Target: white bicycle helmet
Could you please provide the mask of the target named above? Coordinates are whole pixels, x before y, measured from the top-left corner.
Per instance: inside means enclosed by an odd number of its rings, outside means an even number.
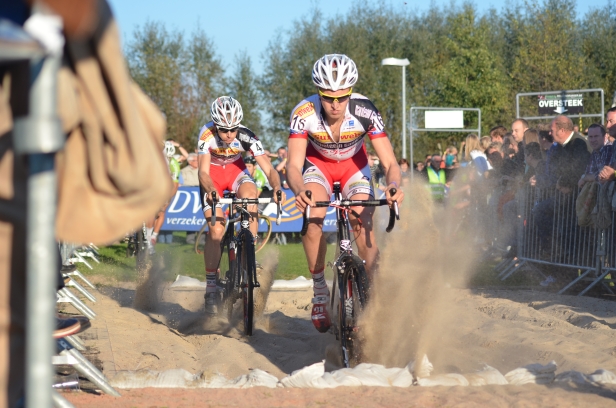
[[[354,61],[347,56],[342,54],[327,54],[315,62],[312,73],[313,83],[320,88],[335,91],[352,87],[358,81],[358,73]]]
[[[164,152],[166,156],[166,157],[170,158],[174,156],[176,151],[175,147],[171,141],[166,141],[165,143]]]
[[[239,125],[243,118],[243,111],[239,102],[231,97],[227,96],[221,96],[214,101],[211,106],[211,116],[212,120],[216,126],[226,128],[233,128],[239,126]]]

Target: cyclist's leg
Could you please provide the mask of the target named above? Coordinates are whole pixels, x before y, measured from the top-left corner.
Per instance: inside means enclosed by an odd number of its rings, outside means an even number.
[[[310,221],[306,233],[302,239],[309,269],[312,275],[324,271],[326,248],[326,243],[323,237],[322,231],[324,219],[326,214],[327,208],[310,208]],[[325,187],[320,184],[314,183],[306,183],[306,189],[312,192],[313,201],[327,201],[331,198]],[[321,289],[327,286],[321,286]]]
[[[353,207],[353,210],[360,215],[360,223],[351,213],[350,220],[355,238],[355,242],[358,248],[359,256],[366,262],[365,266],[366,270],[369,275],[373,272],[378,256],[378,248],[376,244],[373,226],[374,207]],[[345,175],[341,181],[342,187],[342,193],[344,197],[360,200],[374,199],[374,193],[371,188],[370,177],[370,170],[367,164],[360,169],[349,169],[349,173]]]
[[[157,237],[164,223],[164,217],[166,210],[176,193],[178,189],[179,185],[178,183],[174,183],[174,188],[172,194],[169,199],[162,207],[159,211],[155,218],[153,226],[153,230],[151,238],[152,242],[152,245],[155,245]]]
[[[305,235],[302,240],[307,259],[308,266],[313,278],[315,286],[315,295],[328,294],[328,290],[323,277],[326,251],[326,242],[323,236],[322,230],[327,208],[310,208],[310,215],[311,218]],[[307,158],[303,170],[303,178],[306,190],[311,190],[313,200],[318,201],[329,201],[332,193],[332,188],[333,182],[330,174],[330,170],[326,164],[315,158]]]
[[[206,313],[211,314],[217,314],[217,308],[215,298],[217,289],[216,283],[218,272],[218,268],[221,256],[221,248],[220,244],[224,234],[224,230],[225,220],[220,203],[215,209],[217,221],[212,227],[211,223],[212,209],[205,197],[205,191],[201,186],[200,191],[200,197],[204,212],[205,219],[208,224],[208,238],[204,247],[204,259],[206,274]],[[222,196],[222,192],[225,188],[224,184],[224,179],[216,177],[216,173],[219,169],[212,166],[211,173],[216,190],[219,196]],[[218,184],[219,180],[223,182],[223,186]]]
[[[302,239],[303,244],[307,259],[308,265],[313,281],[314,297],[312,301],[313,305],[311,315],[311,319],[316,329],[320,332],[327,332],[331,326],[331,322],[327,308],[329,303],[329,289],[325,280],[324,273],[325,258],[327,246],[322,230],[327,208],[310,208],[310,221],[306,233]],[[332,182],[325,165],[320,167],[307,160],[304,169],[303,177],[306,189],[311,191],[313,200],[318,201],[329,201],[331,194]]]
[[[225,220],[221,207],[216,207],[216,214],[217,220],[214,226],[211,225],[211,219],[212,211],[210,206],[204,213],[209,230],[204,250],[204,258],[206,270],[216,272],[221,255],[221,249],[220,244],[224,234]]]

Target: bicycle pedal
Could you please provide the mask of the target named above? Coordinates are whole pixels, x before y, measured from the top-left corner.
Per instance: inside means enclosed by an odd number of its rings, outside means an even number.
[[[254,287],[261,287],[260,283],[259,282],[255,282]]]

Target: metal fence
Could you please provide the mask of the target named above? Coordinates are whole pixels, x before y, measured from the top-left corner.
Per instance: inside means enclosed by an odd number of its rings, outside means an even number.
[[[560,290],[559,294],[565,293],[577,284],[586,285],[579,295],[583,295],[600,282],[608,292],[613,293],[612,289],[614,280],[610,274],[616,272],[616,252],[614,247],[615,225],[614,213],[611,207],[611,195],[609,198],[610,208],[605,209],[608,219],[602,226],[607,228],[598,228],[594,225],[582,227],[578,225],[576,209],[577,192],[564,194],[555,189],[540,189],[528,185],[518,191],[515,197],[515,204],[517,208],[517,221],[515,227],[517,253],[515,257],[503,260],[496,268],[502,281],[521,270],[530,269],[543,274],[547,266],[558,267],[550,269],[558,272],[561,277],[573,280]],[[599,203],[593,210],[592,219],[599,217],[603,209]],[[599,189],[611,188],[607,184]]]

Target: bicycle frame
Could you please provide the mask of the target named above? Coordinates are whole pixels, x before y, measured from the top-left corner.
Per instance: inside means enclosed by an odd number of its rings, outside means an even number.
[[[235,201],[236,196],[235,193],[228,193],[227,197],[219,201],[222,203],[229,203],[229,216],[225,233],[221,242],[221,259],[226,245],[229,249],[228,255],[229,261],[230,282],[223,282],[225,289],[223,292],[223,303],[232,293],[239,294],[241,277],[239,276],[239,268],[236,267],[237,255],[244,256],[243,252],[242,243],[247,233],[249,239],[254,240],[254,236],[250,230],[250,214],[247,209],[248,201],[237,205]],[[255,287],[260,287],[255,271],[253,271],[251,278]],[[240,230],[236,232],[235,225],[238,221],[240,224]]]
[[[218,264],[220,268],[220,261],[224,252],[224,247],[228,246],[229,270],[224,279],[219,276],[217,282],[217,286],[222,295],[222,303],[226,303],[228,317],[231,322],[233,305],[238,298],[242,297],[244,301],[244,333],[252,336],[254,307],[253,298],[253,289],[260,287],[257,276],[255,254],[254,237],[250,229],[250,222],[254,217],[247,209],[248,205],[255,205],[261,203],[269,203],[271,198],[254,199],[236,198],[235,193],[230,192],[225,199],[217,200],[216,193],[212,195],[214,214],[217,203],[229,204],[229,217],[226,230],[221,241],[221,257]],[[282,192],[278,191],[277,195],[278,209],[277,223],[279,224],[281,219],[281,208]],[[235,226],[238,221],[241,229],[236,233]],[[213,214],[211,220],[213,226],[216,221]]]
[[[356,206],[369,207],[374,207],[388,204],[386,200],[356,200],[342,199],[340,183],[335,181],[333,187],[334,197],[333,201],[316,201],[316,207],[328,207],[332,206],[336,208],[338,246],[336,260],[331,265],[334,270],[334,276],[330,308],[333,314],[333,325],[335,337],[341,342],[343,363],[347,367],[351,367],[351,358],[355,359],[357,355],[352,352],[353,345],[352,335],[357,332],[355,307],[353,302],[358,301],[361,305],[359,310],[363,308],[369,297],[369,280],[364,267],[365,261],[353,254],[352,242],[350,238],[350,225],[348,212],[352,212],[358,220],[360,216],[351,208]],[[390,232],[399,217],[397,203],[390,210],[390,220],[386,231]],[[310,217],[310,206],[307,206],[304,215],[301,235],[306,233]],[[392,188],[389,192],[392,197],[396,194],[396,190]],[[306,195],[311,199],[311,193],[307,190]],[[355,295],[353,285],[356,285],[357,297]],[[349,276],[353,276],[353,282],[349,280]]]

